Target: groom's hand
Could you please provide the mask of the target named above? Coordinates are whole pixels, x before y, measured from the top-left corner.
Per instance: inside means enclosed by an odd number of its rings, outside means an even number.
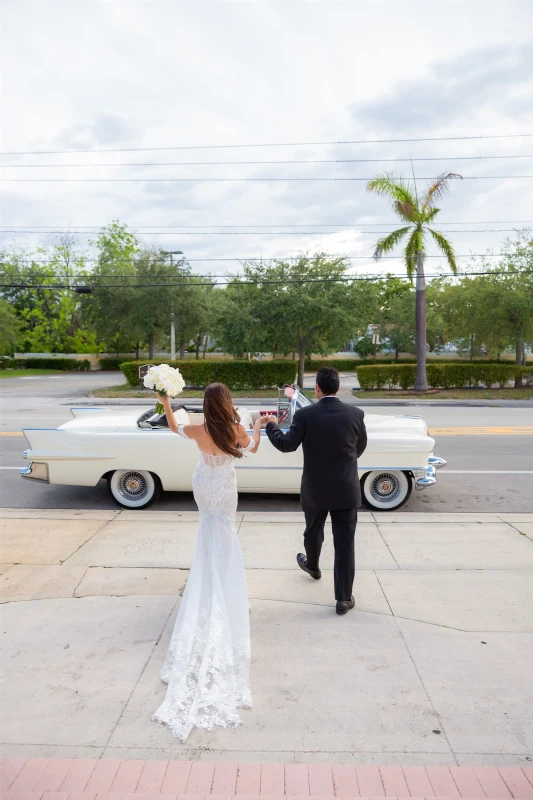
[[[278,421],[276,416],[274,415],[267,415],[261,418],[262,423],[266,426],[268,423],[272,423],[277,424]]]

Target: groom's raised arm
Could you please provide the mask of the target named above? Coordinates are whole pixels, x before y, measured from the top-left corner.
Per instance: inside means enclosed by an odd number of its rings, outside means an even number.
[[[305,422],[300,410],[295,415],[292,423],[288,431],[284,433],[277,424],[270,422],[266,425],[266,433],[273,446],[281,452],[286,453],[295,451],[301,445],[305,431]]]

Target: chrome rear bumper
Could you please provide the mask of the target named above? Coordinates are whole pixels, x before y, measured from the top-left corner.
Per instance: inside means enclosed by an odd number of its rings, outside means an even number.
[[[48,464],[40,462],[31,462],[27,467],[21,468],[20,473],[22,478],[30,480],[34,480],[49,483],[49,479]]]

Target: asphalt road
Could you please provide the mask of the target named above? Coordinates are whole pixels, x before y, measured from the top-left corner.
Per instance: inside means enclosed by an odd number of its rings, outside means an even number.
[[[432,428],[446,429],[446,435],[436,434],[435,453],[448,461],[448,467],[438,472],[438,485],[421,493],[414,493],[402,511],[533,512],[533,436],[520,433],[510,435],[497,429],[533,426],[533,407],[495,406],[426,405],[414,402],[407,407],[373,406],[366,413],[420,414]],[[0,393],[2,410],[0,430],[0,504],[4,507],[102,509],[115,507],[103,482],[92,488],[41,485],[20,479],[18,468],[26,464],[20,453],[27,447],[24,437],[5,434],[19,433],[22,427],[55,427],[70,419],[69,406],[75,403],[88,403],[87,393],[92,389],[119,383],[117,373],[88,373],[41,377],[26,377],[0,380]],[[299,509],[298,497],[283,495],[241,495],[240,510],[275,511]],[[164,510],[196,508],[191,494],[185,493],[167,493],[155,507]],[[476,433],[460,431],[467,428],[478,428]]]

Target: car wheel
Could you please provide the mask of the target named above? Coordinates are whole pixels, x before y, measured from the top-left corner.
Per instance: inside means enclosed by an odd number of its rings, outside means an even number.
[[[390,511],[398,509],[406,503],[412,491],[412,481],[409,474],[402,471],[392,471],[384,470],[366,473],[361,480],[362,493],[365,504],[375,511]]]
[[[127,470],[116,470],[108,479],[108,488],[115,501],[122,507],[135,510],[146,508],[152,504],[159,496],[161,492],[161,483],[158,477],[147,471],[131,469]]]

